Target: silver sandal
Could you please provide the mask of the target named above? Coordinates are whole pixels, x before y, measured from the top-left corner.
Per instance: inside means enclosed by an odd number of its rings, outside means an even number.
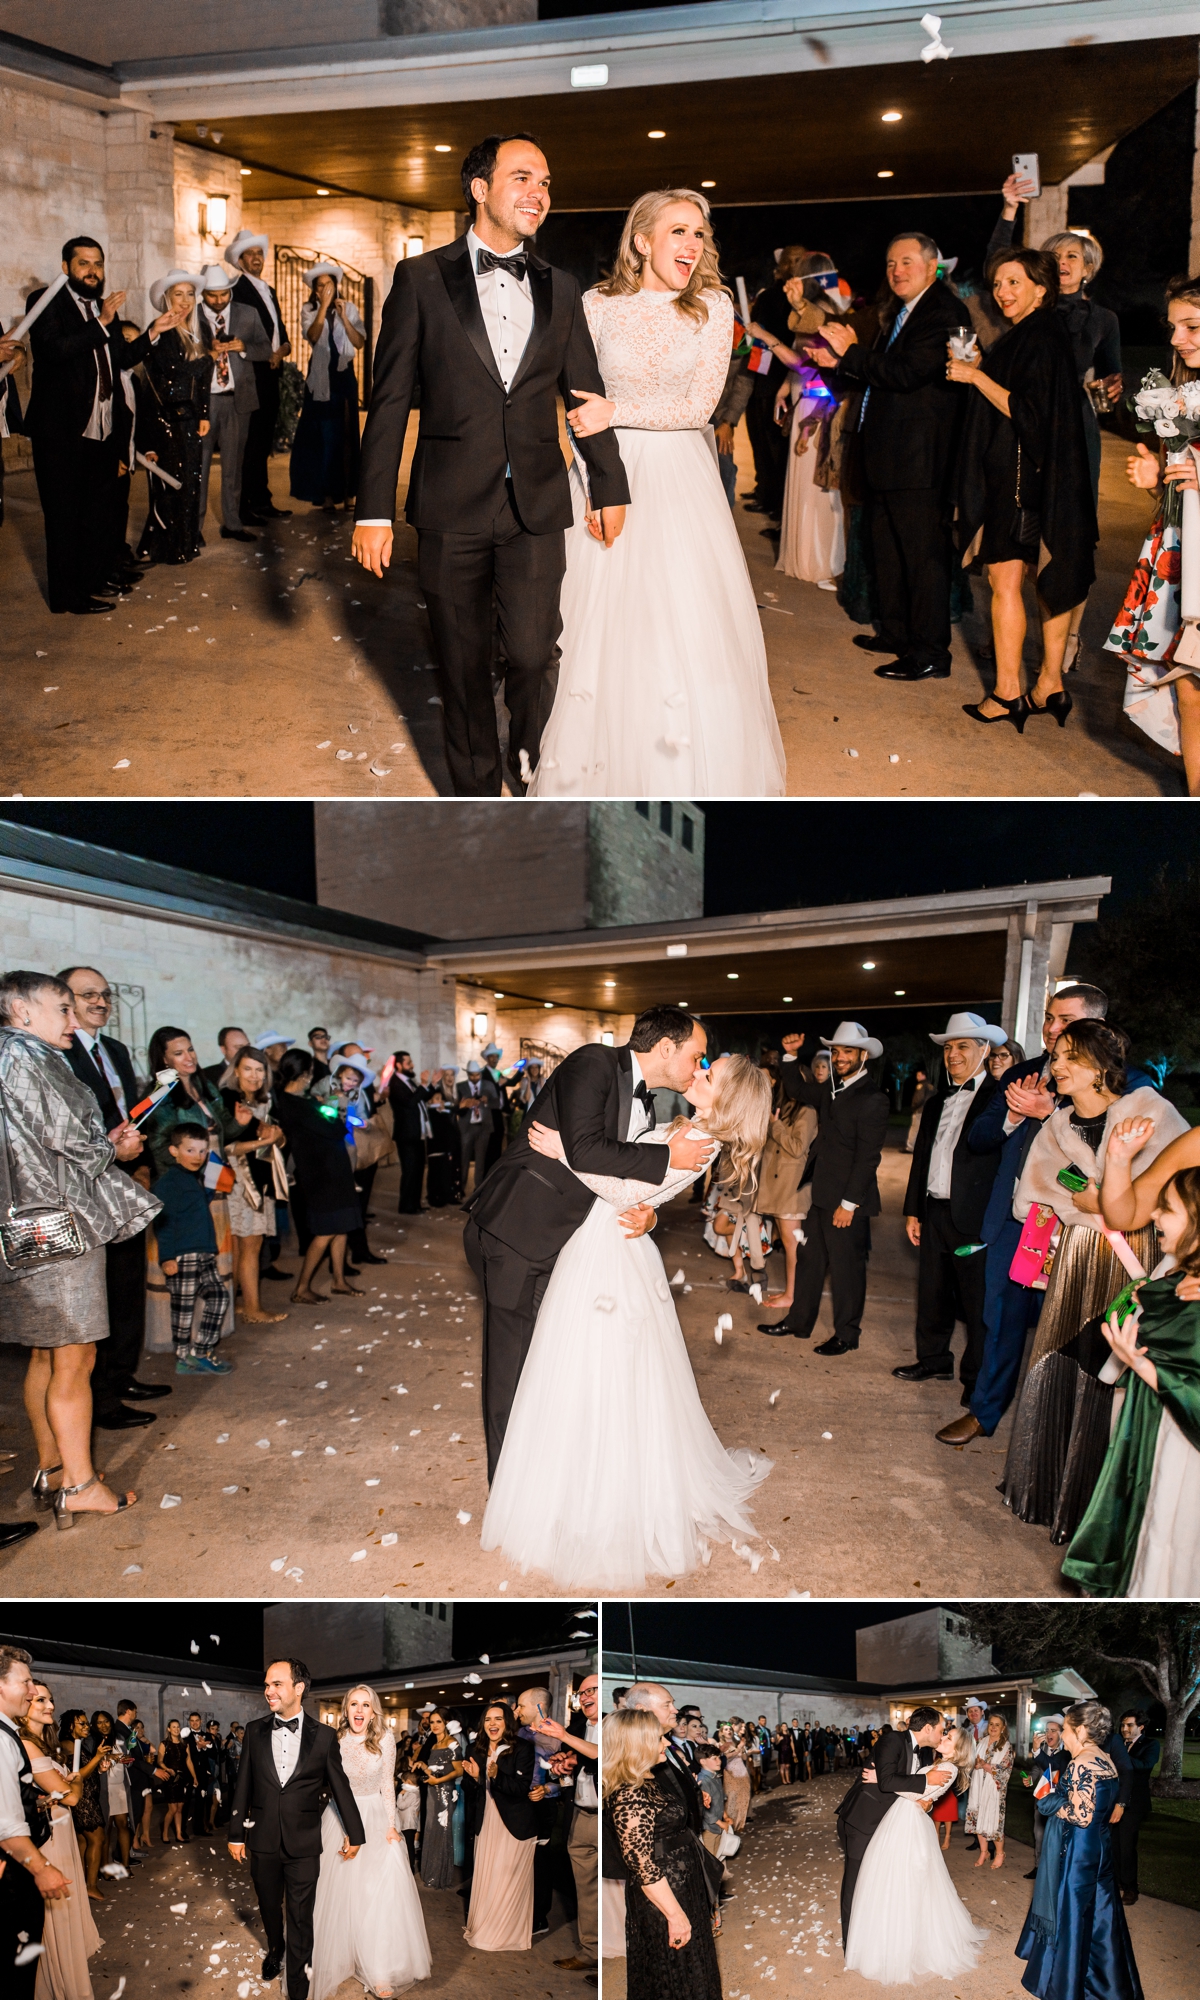
[[[62,1463],[48,1468],[39,1467],[31,1488],[31,1496],[35,1509],[42,1512],[50,1511],[54,1507],[56,1489],[52,1489],[48,1483],[50,1476],[63,1470]]]
[[[80,1513],[88,1513],[100,1510],[69,1510],[65,1504],[68,1497],[76,1497],[101,1481],[100,1473],[94,1473],[89,1480],[73,1487],[61,1487],[54,1496],[53,1501],[56,1528],[62,1532],[70,1529]],[[117,1504],[114,1512],[125,1510],[131,1504],[126,1494],[116,1496]]]

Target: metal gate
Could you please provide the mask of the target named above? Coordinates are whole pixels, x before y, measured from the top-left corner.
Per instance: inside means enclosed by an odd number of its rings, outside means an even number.
[[[526,1060],[535,1059],[541,1062],[544,1082],[565,1056],[565,1052],[554,1045],[522,1037],[520,1041],[520,1056]]]
[[[356,356],[354,365],[361,407],[369,402],[374,331],[374,280],[346,263],[332,252],[278,244],[275,249],[274,284],[279,300],[285,328],[292,347],[292,358],[303,374],[307,373],[307,346],[301,330],[301,309],[308,299],[310,289],[302,274],[320,260],[336,261],[344,273],[338,292],[356,306],[362,318],[366,333],[366,345]]]

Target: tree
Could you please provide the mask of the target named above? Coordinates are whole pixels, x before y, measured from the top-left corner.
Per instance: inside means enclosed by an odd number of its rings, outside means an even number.
[[[1200,1702],[1200,1604],[1177,1602],[1118,1603],[1066,1602],[1061,1604],[1013,1602],[962,1605],[961,1609],[976,1637],[991,1644],[1009,1661],[1028,1671],[1094,1664],[1129,1669],[1166,1712],[1162,1756],[1157,1786],[1180,1781],[1186,1724]]]
[[[1200,1058],[1200,864],[1169,870],[1166,864],[1138,897],[1081,932],[1069,955],[1073,975],[1099,984],[1110,997],[1110,1019],[1132,1036],[1135,1058],[1161,1081],[1174,1069],[1190,1069]]]

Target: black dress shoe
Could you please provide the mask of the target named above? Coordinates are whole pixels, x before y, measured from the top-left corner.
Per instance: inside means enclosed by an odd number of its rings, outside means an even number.
[[[273,1263],[259,1271],[260,1280],[290,1281],[296,1274],[282,1270]]]
[[[810,1335],[791,1328],[784,1322],[773,1324],[759,1323],[757,1331],[770,1336],[785,1336],[791,1334],[798,1338],[807,1339]]]
[[[942,1368],[932,1368],[921,1362],[893,1368],[892,1373],[894,1378],[907,1381],[918,1382],[933,1380],[944,1382],[952,1382],[954,1378],[952,1365],[949,1370]]]
[[[115,603],[98,598],[92,598],[83,603],[70,607],[73,615],[86,615],[111,614],[116,608]]]
[[[221,539],[229,539],[245,543],[253,543],[259,538],[244,529],[232,529],[222,526],[220,530]]]
[[[1038,1872],[1037,1868],[1036,1867],[1026,1873],[1023,1879],[1028,1880],[1034,1880]]]
[[[278,509],[273,504],[262,510],[267,519],[279,519],[292,518],[292,510],[286,509]]]
[[[131,594],[134,586],[132,582],[121,576],[114,576],[104,580],[102,587],[104,591],[111,593],[119,598]]]
[[[852,637],[852,643],[863,650],[871,652],[883,652],[895,654],[898,650],[895,645],[879,636],[873,635],[859,634]]]
[[[275,1980],[279,1975],[282,1965],[282,1960],[269,1953],[262,1962],[261,1973],[262,1980],[269,1982]]]
[[[0,1549],[17,1545],[38,1532],[38,1524],[34,1522],[22,1522],[20,1523],[0,1523]]]
[[[838,1356],[851,1352],[857,1351],[855,1346],[840,1340],[836,1335],[816,1346],[813,1351],[821,1355]]]
[[[157,1399],[171,1395],[173,1391],[171,1386],[139,1382],[135,1379],[130,1379],[122,1388],[120,1392],[121,1397],[139,1401]]]
[[[387,1262],[386,1258],[375,1254],[369,1251],[357,1253],[360,1264],[372,1264],[379,1265]]]
[[[118,1430],[147,1427],[157,1420],[155,1414],[149,1411],[129,1409],[119,1403],[111,1407],[93,1411],[93,1427],[105,1430]]]
[[[874,669],[876,677],[911,682],[936,678],[951,678],[951,668],[948,664],[922,663],[905,654],[893,662]]]

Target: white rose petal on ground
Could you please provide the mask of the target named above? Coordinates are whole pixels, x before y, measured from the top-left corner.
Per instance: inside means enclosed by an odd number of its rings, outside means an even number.
[[[172,1494],[164,1492],[160,1504],[160,1509],[168,1509],[176,1507],[182,1504],[182,1496]]]

